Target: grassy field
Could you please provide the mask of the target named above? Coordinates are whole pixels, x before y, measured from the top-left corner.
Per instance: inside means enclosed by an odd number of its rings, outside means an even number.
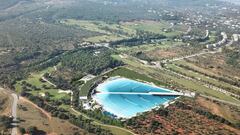
[[[15,90],[19,93],[21,93],[22,89],[22,82],[25,81],[30,84],[40,89],[41,90],[33,90],[28,92],[34,95],[34,96],[38,96],[47,92],[50,94],[50,99],[52,100],[69,99],[70,99],[70,95],[69,95],[65,93],[59,93],[59,89],[55,88],[50,84],[46,82],[41,82],[40,79],[44,73],[50,73],[55,69],[53,68],[48,68],[44,70],[43,71],[31,73],[30,75],[27,79],[19,81],[15,84]],[[47,87],[48,87],[51,89],[47,89],[43,87],[45,85]]]
[[[112,134],[113,133],[115,135],[134,135],[124,130],[122,130],[118,128],[114,128],[107,126],[101,125],[101,127],[107,130],[110,130]]]
[[[87,96],[91,87],[91,86],[96,80],[102,76],[106,76],[104,75],[111,77],[119,76],[131,79],[136,80],[152,83],[154,83],[156,85],[165,85],[164,83],[153,78],[149,77],[146,75],[138,73],[132,70],[125,67],[120,67],[116,69],[115,69],[112,71],[97,77],[91,80],[90,80],[84,84],[81,88],[80,92],[80,96]]]
[[[187,28],[185,26],[181,25],[173,26],[169,23],[165,21],[155,22],[157,21],[134,21],[132,22],[128,22],[122,23],[122,25],[128,28],[136,30],[145,31],[154,33],[159,34],[163,34],[170,37],[173,36],[175,36],[180,34],[187,30]],[[168,30],[169,28],[169,32]],[[166,30],[168,31],[165,31]]]
[[[153,83],[157,85],[167,85],[162,82],[153,78],[147,76],[147,75],[136,72],[133,70],[125,67],[121,67],[119,68],[118,68],[106,74],[104,74],[110,77],[119,76],[135,80],[143,81]]]
[[[124,22],[118,24],[116,23],[108,23],[101,21],[80,20],[71,19],[67,19],[65,20],[61,20],[60,23],[69,26],[71,26],[86,30],[93,32],[97,34],[97,36],[89,37],[84,39],[85,41],[94,42],[107,42],[114,41],[135,36],[137,31],[141,31],[150,32],[157,34],[162,34],[170,37],[175,36],[181,34],[187,30],[186,26],[182,25],[174,25],[174,26],[168,22],[164,21],[156,22],[158,21],[144,21]],[[168,30],[170,31],[165,31]]]
[[[29,93],[31,93],[35,96],[38,96],[42,93],[46,93],[47,91],[50,95],[50,99],[53,100],[58,101],[56,100],[66,99],[70,100],[70,95],[69,95],[65,93],[59,93],[59,90],[57,89],[43,89],[39,91],[33,91]]]
[[[22,89],[21,84],[23,81],[27,81],[26,82],[31,84],[37,87],[42,87],[43,84],[47,86],[52,86],[46,82],[44,83],[43,83],[39,80],[42,76],[43,74],[52,72],[53,70],[54,72],[54,68],[53,67],[49,67],[51,68],[48,68],[44,70],[37,72],[31,73],[28,77],[27,79],[19,81],[15,84],[15,89],[17,93],[20,93]]]
[[[146,44],[135,46],[120,46],[117,48],[116,49],[121,52],[130,53],[140,51],[145,51],[143,52],[150,51],[158,49],[162,49],[169,48],[175,46],[183,45],[183,42],[166,41],[165,41],[162,41],[161,44]]]
[[[156,33],[162,33],[162,29],[171,27],[172,26],[168,23],[163,21],[160,23],[152,21],[133,21],[135,22],[130,22],[122,23],[122,25],[131,29],[133,29],[138,30],[151,32]]]
[[[89,30],[90,31],[97,32],[103,34],[113,34],[114,31],[121,31],[125,32],[129,34],[135,34],[135,31],[131,29],[118,24],[111,24],[101,21],[96,21],[80,20],[69,19],[61,21],[62,24],[64,24],[72,26],[77,26],[83,29]]]
[[[59,23],[61,23],[68,26],[74,26],[78,28],[87,30],[93,32],[100,35],[96,36],[90,37],[84,39],[85,41],[92,42],[107,42],[114,41],[129,37],[131,35],[135,35],[136,31],[133,29],[128,28],[118,24],[111,24],[101,21],[92,21],[82,20],[66,19],[68,20],[63,20]]]
[[[124,39],[124,37],[123,36],[111,35],[103,35],[101,36],[97,36],[86,38],[85,37],[84,41],[96,43],[101,42],[108,42]]]
[[[92,85],[100,76],[98,77],[96,77],[88,81],[82,86],[81,85],[80,92],[80,94],[79,92],[80,96],[88,96],[89,91]]]
[[[104,34],[110,34],[110,33],[106,31],[99,28],[98,25],[100,25],[103,23],[99,21],[94,22],[90,21],[86,21],[82,20],[81,21],[79,20],[69,19],[67,20],[61,21],[62,24],[65,24],[71,26],[77,26],[83,29],[85,29],[91,31],[98,32]]]

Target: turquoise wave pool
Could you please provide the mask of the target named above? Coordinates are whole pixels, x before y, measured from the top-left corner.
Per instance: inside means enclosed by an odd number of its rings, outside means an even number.
[[[168,102],[174,99],[178,96],[159,96],[148,94],[146,93],[153,92],[160,92],[169,93],[173,92],[173,91],[166,89],[160,88],[155,86],[140,82],[124,78],[118,78],[113,80],[109,80],[99,85],[96,89],[99,92],[93,96],[93,99],[102,106],[104,110],[110,113],[119,117],[125,118],[129,118],[135,116],[139,113],[147,111],[157,106]]]

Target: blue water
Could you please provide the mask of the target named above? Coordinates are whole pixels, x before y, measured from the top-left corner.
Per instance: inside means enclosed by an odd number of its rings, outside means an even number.
[[[158,96],[139,94],[95,94],[93,98],[100,104],[103,106],[103,109],[119,117],[128,118],[134,116],[138,113],[139,113],[150,110],[158,105],[160,105],[170,101],[171,100],[176,98],[178,96]],[[128,79],[124,78],[117,78],[119,79],[112,80],[99,85],[97,88],[97,91],[105,93],[110,92],[129,92],[134,93],[134,92],[138,93],[157,92],[172,92],[172,91],[165,89],[157,87],[143,83]]]

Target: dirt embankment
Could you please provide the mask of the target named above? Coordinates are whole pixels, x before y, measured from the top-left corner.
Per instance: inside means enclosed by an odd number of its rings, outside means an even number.
[[[211,101],[201,97],[197,98],[197,103],[201,106],[205,108],[210,111],[210,112],[214,114],[222,117],[233,123],[239,122],[240,120],[240,108],[235,106],[232,106],[221,103]]]
[[[9,116],[11,115],[11,110],[12,98],[10,93],[6,91],[2,88],[0,88],[0,115],[4,115]]]
[[[39,132],[43,132],[46,134],[52,135],[67,134],[71,135],[72,134],[77,133],[75,132],[82,134],[86,133],[85,131],[73,125],[67,121],[58,119],[59,118],[52,117],[50,113],[47,112],[30,101],[28,99],[24,98],[20,98],[18,105],[18,115],[21,121],[20,126],[21,127],[26,129],[30,127],[31,126],[35,126],[38,128]]]
[[[224,115],[221,108],[220,109],[220,105],[217,104],[207,100],[203,98],[198,98],[197,101],[200,105],[206,108],[212,112],[212,113],[220,116],[223,117]]]

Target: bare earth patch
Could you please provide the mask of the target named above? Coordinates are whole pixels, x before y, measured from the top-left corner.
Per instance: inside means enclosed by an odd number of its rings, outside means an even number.
[[[150,51],[146,53],[151,57],[166,58],[172,58],[177,56],[177,53],[173,50],[153,50],[155,51]]]
[[[238,111],[233,109],[234,108],[230,107],[227,105],[216,103],[213,102],[205,99],[206,98],[198,97],[196,100],[197,103],[201,106],[205,108],[210,111],[210,112],[214,114],[222,117],[232,122],[236,122],[240,121],[240,117],[239,113],[237,113],[239,110]],[[230,127],[229,129],[231,129]]]
[[[223,112],[221,110],[220,106],[215,103],[209,101],[203,98],[200,98],[200,96],[197,100],[198,103],[202,106],[208,109],[214,114],[218,115],[222,117],[224,117]]]
[[[67,135],[71,135],[77,132],[78,133],[82,134],[85,133],[83,130],[75,126],[68,122],[69,121],[59,119],[54,117],[51,117],[49,113],[45,112],[45,111],[38,107],[34,104],[26,99],[21,98],[19,101],[18,106],[18,116],[20,119],[21,120],[20,127],[22,127],[26,129],[31,126],[35,126],[39,129],[38,130],[45,132],[46,134],[53,135],[57,135],[62,134]]]
[[[7,92],[1,88],[0,89],[0,115],[4,115],[9,116],[11,115],[11,110],[12,98],[10,94],[10,93]]]

